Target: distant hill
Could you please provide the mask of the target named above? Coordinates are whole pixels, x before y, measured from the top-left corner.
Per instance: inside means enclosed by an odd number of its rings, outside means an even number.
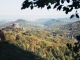
[[[70,18],[68,21],[68,18],[63,18],[57,19],[49,18],[43,19],[45,18],[41,19],[38,19],[34,21],[28,21],[23,19],[19,19],[15,21],[7,22],[6,23],[2,22],[0,22],[4,24],[0,24],[0,29],[4,28],[5,27],[9,26],[15,23],[18,23],[21,27],[31,29],[47,29],[51,27],[51,28],[54,27],[67,24],[72,23],[72,21],[71,23],[72,19],[70,21]],[[73,22],[78,20],[75,20],[77,19],[73,20]]]
[[[44,24],[44,26],[48,26],[48,27],[61,25],[67,24],[67,22],[59,21],[61,20],[51,19],[53,20],[46,21]]]
[[[44,23],[50,20],[52,20],[52,18],[44,18],[40,19],[37,19],[33,22],[39,24],[43,24],[44,26]]]
[[[0,27],[1,29],[5,27],[9,26],[15,23],[17,23],[21,26],[20,27],[31,29],[47,29],[45,28],[50,27],[54,26],[66,24],[67,23],[59,20],[53,19],[42,19],[38,20],[31,22],[33,21],[27,21],[23,19],[18,19],[18,20],[10,22],[3,24],[0,25]]]
[[[0,25],[0,27],[1,29],[5,27],[9,26],[15,23],[18,23],[21,27],[31,29],[36,29],[43,28],[43,25],[39,24],[36,24],[32,22],[27,21],[22,19],[18,19],[18,20],[10,22]]]
[[[72,22],[75,22],[80,20],[80,19],[79,19],[75,17],[70,19],[69,17],[67,18],[59,18],[57,19],[65,22],[70,22],[68,23]]]
[[[41,24],[48,27],[56,26],[61,25],[67,24],[69,22],[62,21],[58,19],[51,19],[53,18],[49,19],[50,18],[46,19],[39,19],[35,21],[34,22],[38,24]]]
[[[78,21],[65,25],[61,26],[60,29],[61,30],[65,32],[68,31],[70,32],[70,35],[77,36],[75,35],[80,35],[80,21]]]

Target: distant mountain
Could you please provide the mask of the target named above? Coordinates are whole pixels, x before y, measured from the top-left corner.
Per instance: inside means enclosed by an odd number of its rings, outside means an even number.
[[[75,17],[74,20],[72,18],[71,20],[68,18],[61,18],[57,19],[49,18],[43,19],[45,18],[41,19],[38,19],[34,21],[28,21],[23,19],[19,19],[15,21],[8,22],[4,21],[0,21],[0,29],[5,28],[3,27],[9,26],[15,23],[17,23],[22,27],[30,29],[44,29],[48,27],[49,29],[49,27],[53,27],[67,24],[72,23],[71,21],[73,20],[73,21],[77,21]]]
[[[47,21],[44,23],[44,26],[48,26],[48,27],[61,25],[67,24],[67,22],[62,21],[54,19]]]
[[[19,22],[29,22],[23,19],[17,19],[19,20],[14,21],[18,23]]]
[[[33,22],[39,24],[43,24],[44,26],[44,23],[48,21],[54,19],[52,18],[44,18],[40,19],[37,19]]]
[[[35,21],[34,22],[38,24],[41,24],[48,27],[56,26],[61,25],[67,24],[69,22],[62,21],[58,19],[51,19],[53,18],[49,19],[50,18],[46,19],[39,19]]]
[[[15,23],[16,23],[20,24],[18,25],[24,28],[32,29],[36,29],[43,28],[43,25],[39,24],[36,24],[22,19],[18,19],[18,20],[10,22],[0,25],[0,28],[3,28],[11,25]]]
[[[57,19],[65,22],[70,22],[68,23],[79,21],[80,19],[79,19],[75,17],[73,18],[69,19],[71,18],[59,18]]]

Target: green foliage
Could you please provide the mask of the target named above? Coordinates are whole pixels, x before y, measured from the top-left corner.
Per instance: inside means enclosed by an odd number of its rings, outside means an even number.
[[[67,36],[71,37],[73,34],[74,37],[80,35],[80,21],[77,21],[66,25],[60,26],[58,32],[66,34],[66,36]],[[70,34],[67,34],[68,33]]]
[[[80,43],[79,38],[80,40],[80,35],[78,36],[76,36],[77,42],[73,43],[75,44],[73,45],[69,43],[67,43],[67,46],[69,50],[70,50],[72,54],[73,60],[80,60]]]
[[[14,33],[5,33],[5,36],[6,40],[10,41],[11,40],[15,40],[16,38]]]

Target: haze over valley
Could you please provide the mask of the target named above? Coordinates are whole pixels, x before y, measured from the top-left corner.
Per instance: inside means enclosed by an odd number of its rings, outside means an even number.
[[[76,31],[79,31],[80,28],[79,27],[79,21],[80,19],[77,19],[77,18],[72,18],[71,20],[70,18],[57,18],[57,19],[53,19],[53,18],[39,18],[39,19],[35,19],[34,21],[33,20],[31,21],[31,20],[29,21],[28,19],[26,20],[26,19],[17,19],[18,20],[10,21],[10,20],[0,20],[0,29],[2,29],[9,26],[11,26],[12,24],[14,24],[14,23],[18,23],[22,28],[29,29],[29,30],[46,30],[50,32],[54,32],[55,31],[56,32],[62,33],[63,32],[63,33],[66,32],[66,30],[70,31],[71,28],[73,28],[73,23],[75,27],[74,28],[73,30],[71,30],[73,32],[77,28],[77,30]],[[75,23],[75,24],[74,23]],[[77,24],[78,24],[78,25]],[[70,32],[71,33],[71,32]],[[74,33],[75,34],[75,33]]]

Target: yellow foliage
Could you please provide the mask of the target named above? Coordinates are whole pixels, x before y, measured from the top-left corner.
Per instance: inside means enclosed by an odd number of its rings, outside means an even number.
[[[31,41],[32,40],[36,40],[36,37],[33,35],[34,36],[30,36]]]
[[[1,31],[5,34],[8,33],[4,30]]]
[[[20,33],[19,32],[16,36],[16,38],[18,38],[20,40],[25,40],[25,36],[24,36]]]
[[[5,33],[5,36],[6,40],[15,40],[16,38],[14,35],[9,33]]]
[[[31,44],[27,44],[27,49],[29,49],[30,45]]]

